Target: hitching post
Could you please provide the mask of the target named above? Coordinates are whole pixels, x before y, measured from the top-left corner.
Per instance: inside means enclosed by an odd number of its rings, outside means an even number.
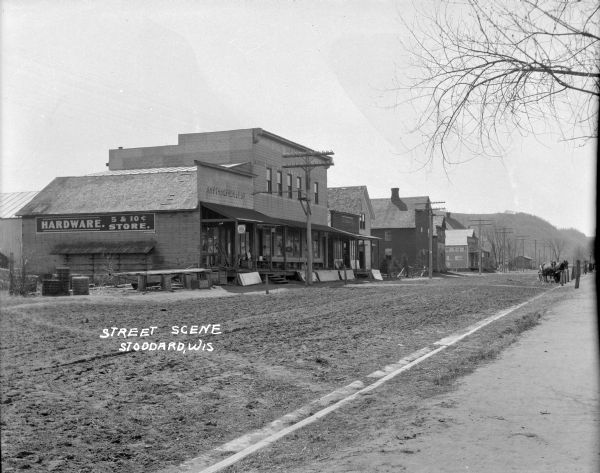
[[[577,260],[576,265],[576,270],[575,289],[577,289],[579,288],[580,276],[580,269],[581,271],[580,263],[581,265],[580,260]]]
[[[269,294],[269,273],[265,274],[265,282],[266,294]]]

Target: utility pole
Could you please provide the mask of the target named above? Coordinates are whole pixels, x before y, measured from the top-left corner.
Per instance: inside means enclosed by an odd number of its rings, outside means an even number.
[[[443,208],[437,208],[433,209],[432,206],[434,204],[442,204],[446,201],[436,201],[434,202],[430,202],[428,206],[429,220],[429,236],[428,234],[429,240],[429,255],[428,266],[429,264],[428,273],[428,278],[432,280],[433,266],[433,210],[443,210]]]
[[[524,257],[525,259],[524,253],[525,239],[529,237],[528,235],[516,235],[516,239],[517,243],[520,239],[522,242],[522,271],[523,273],[525,269],[524,266],[525,266],[524,261]]]
[[[307,204],[302,206],[306,216],[306,233],[307,255],[307,262],[305,275],[306,285],[312,285],[313,263],[312,233],[311,210],[312,195],[311,186],[311,172],[314,168],[323,167],[326,169],[333,165],[333,160],[329,157],[335,153],[332,151],[325,151],[321,152],[315,151],[306,151],[308,152],[289,153],[283,154],[283,158],[299,158],[301,161],[297,164],[287,165],[281,166],[284,168],[290,168],[303,169],[305,174],[305,183],[306,195],[300,198],[301,205],[303,201]]]
[[[482,273],[482,259],[483,255],[482,242],[482,238],[481,227],[484,226],[493,224],[493,220],[487,219],[473,219],[469,221],[478,224],[478,244],[479,254],[478,271],[480,276]]]
[[[506,234],[514,232],[513,231],[513,229],[508,227],[501,227],[499,231],[497,231],[497,233],[502,235],[503,237],[502,254],[502,258],[503,272],[507,272],[506,257]]]
[[[427,211],[428,221],[428,278],[432,280],[433,266],[433,210],[443,210],[443,207],[433,209],[432,204],[442,204],[446,201],[436,201],[434,202],[430,201],[425,204],[425,211]]]

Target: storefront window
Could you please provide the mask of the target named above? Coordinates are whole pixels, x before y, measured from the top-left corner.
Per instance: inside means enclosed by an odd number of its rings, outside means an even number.
[[[232,237],[231,228],[223,226],[209,226],[204,228],[201,233],[201,237],[203,258],[203,264],[210,266],[227,265],[232,264],[231,257],[231,241]]]
[[[302,245],[301,240],[301,233],[299,229],[292,228],[288,228],[287,230],[285,250],[287,255],[293,257],[301,257],[302,253],[301,249]]]
[[[321,247],[320,243],[319,234],[316,232],[312,232],[312,239],[313,253],[313,257],[318,258],[320,258],[320,247]]]
[[[264,231],[263,229],[262,251],[261,255],[265,257],[267,257],[271,256],[271,236],[272,234],[270,229],[265,229]]]
[[[239,248],[238,255],[242,260],[251,258],[250,250],[251,246],[250,237],[250,232],[246,232],[239,235]]]
[[[275,235],[274,248],[274,256],[279,257],[283,256],[283,251],[284,247],[283,242],[283,230],[280,226],[280,228],[277,228]]]

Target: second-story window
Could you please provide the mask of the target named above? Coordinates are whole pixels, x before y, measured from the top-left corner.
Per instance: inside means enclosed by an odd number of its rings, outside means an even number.
[[[267,187],[267,191],[268,193],[272,193],[272,169],[270,168],[266,168],[266,175]]]
[[[302,179],[299,175],[296,179],[297,195],[298,199],[301,199],[302,197]]]
[[[361,213],[359,223],[359,228],[362,229],[366,229],[366,220],[365,213]]]
[[[317,205],[319,204],[319,187],[318,182],[314,182],[313,184],[314,200],[314,204]]]
[[[288,198],[293,198],[292,178],[292,176],[291,174],[287,174],[287,190]]]
[[[281,171],[277,171],[277,194],[280,196],[282,196],[282,173]]]

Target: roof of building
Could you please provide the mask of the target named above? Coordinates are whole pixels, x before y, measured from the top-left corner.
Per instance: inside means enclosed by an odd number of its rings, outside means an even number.
[[[32,191],[30,192],[23,192],[1,193],[0,196],[0,218],[15,218],[17,217],[16,213],[34,198],[38,193],[38,191]]]
[[[445,235],[445,242],[446,246],[463,246],[468,245],[468,237],[475,237],[474,229],[459,229],[457,230],[446,230]]]
[[[445,230],[445,217],[442,215],[433,215],[433,236],[437,236],[437,228],[439,227]]]
[[[430,201],[429,196],[418,196],[414,197],[400,197],[400,200],[407,206],[408,210],[424,210]]]
[[[445,217],[446,229],[448,230],[452,230],[465,229],[466,227],[456,219],[452,216],[451,212],[448,212],[440,210],[434,210],[434,215],[441,215]]]
[[[141,211],[189,210],[198,208],[196,172],[195,168],[180,168],[176,170],[169,168],[163,172],[135,172],[125,173],[118,171],[113,171],[99,175],[56,178],[19,211],[16,215],[29,216],[41,214],[53,215]]]
[[[394,228],[415,228],[415,214],[414,210],[401,210],[388,198],[381,199],[372,199],[371,203],[374,210],[375,217],[371,222],[371,229]]]
[[[328,207],[332,210],[358,215],[369,212],[371,218],[375,218],[374,210],[371,203],[366,186],[352,186],[348,187],[340,187],[328,188]],[[365,200],[367,209],[363,209],[363,199]]]
[[[95,173],[89,174],[86,176],[106,176],[138,174],[150,174],[172,172],[196,172],[197,168],[196,166],[188,166],[184,167],[173,167],[151,168],[140,168],[120,170],[111,170]]]

